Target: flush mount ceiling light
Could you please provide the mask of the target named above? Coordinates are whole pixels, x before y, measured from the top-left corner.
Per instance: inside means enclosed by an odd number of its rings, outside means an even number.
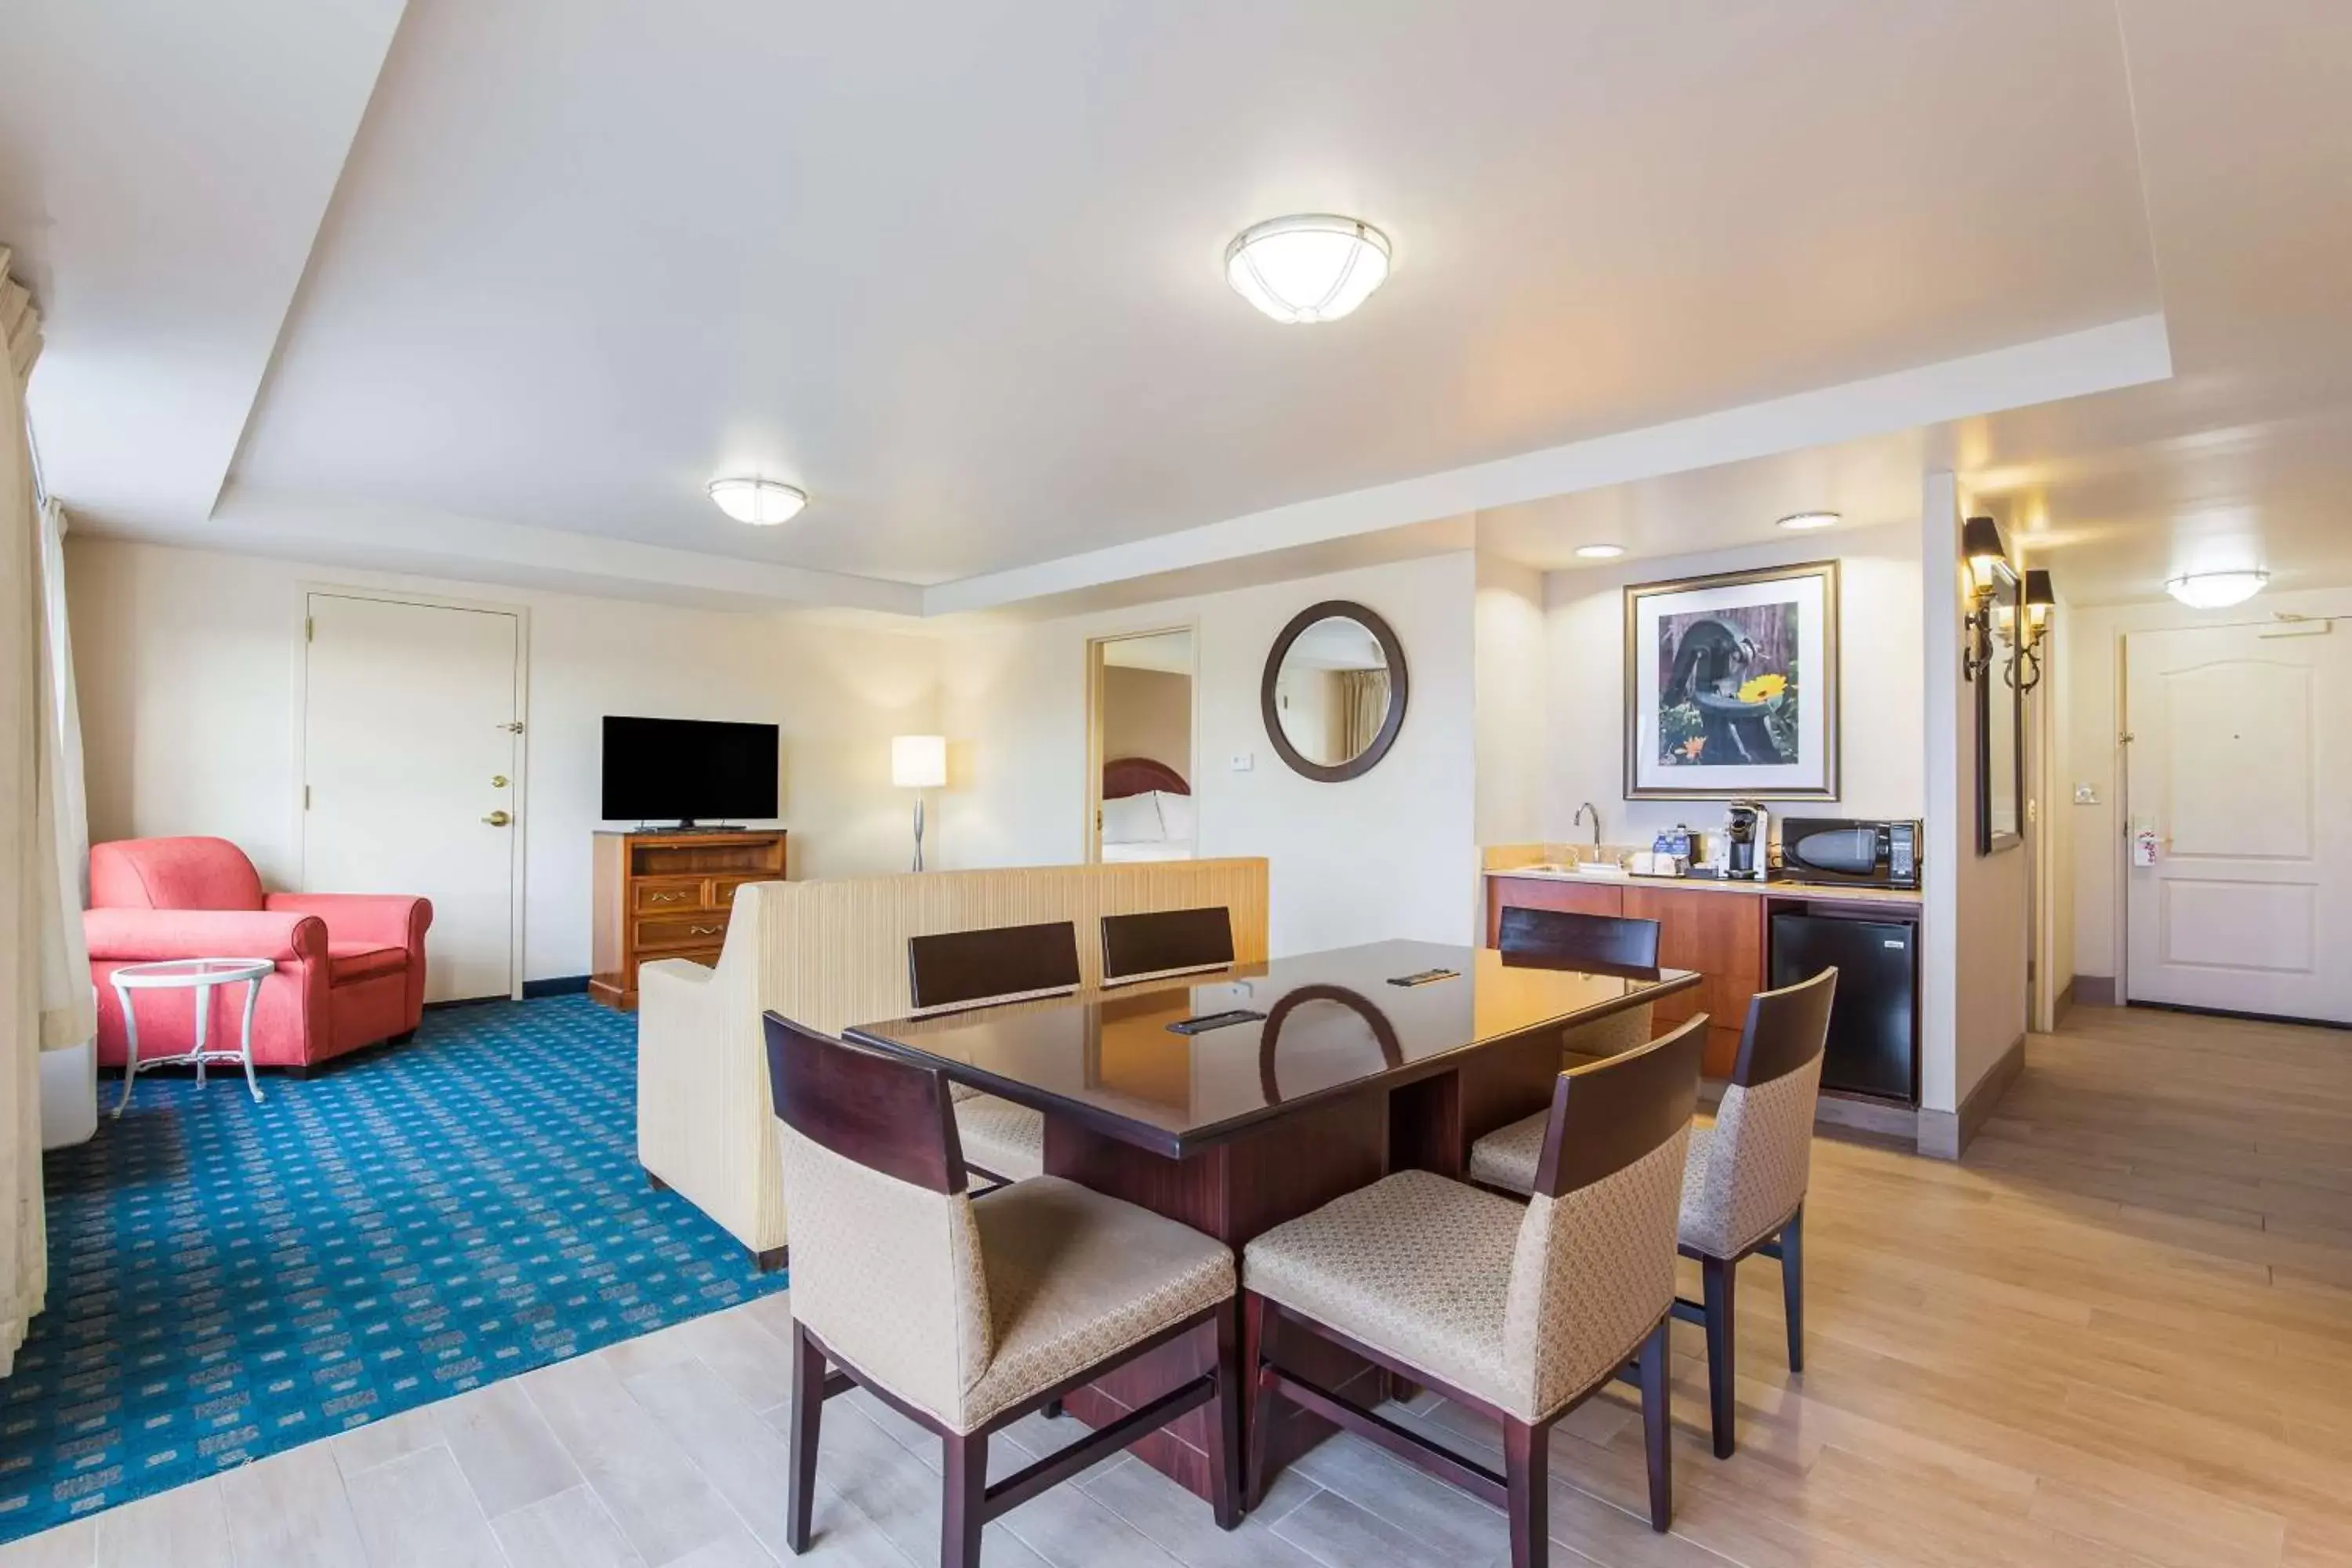
[[[714,479],[707,487],[710,498],[731,520],[756,526],[774,526],[787,521],[805,506],[808,499],[803,490],[777,480],[748,477]]]
[[[2182,574],[2166,583],[2167,593],[2183,605],[2200,609],[2220,608],[2234,605],[2251,598],[2267,584],[2269,573],[2260,570],[2241,570]]]
[[[1360,220],[1333,215],[1303,215],[1273,219],[1246,228],[1229,245],[1224,260],[1230,286],[1266,315],[1285,324],[1326,322],[1349,314],[1384,281],[1390,270],[1391,246],[1384,234]]]
[[[1592,543],[1577,547],[1573,552],[1577,557],[1593,560],[1613,559],[1625,553],[1624,546],[1613,543]]]
[[[1799,512],[1780,518],[1776,525],[1782,529],[1792,531],[1808,531],[1822,529],[1835,525],[1842,521],[1842,514],[1832,511],[1814,510]]]

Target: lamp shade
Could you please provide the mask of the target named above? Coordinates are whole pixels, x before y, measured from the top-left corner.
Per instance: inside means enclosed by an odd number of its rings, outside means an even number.
[[[892,782],[897,788],[940,788],[946,784],[946,739],[937,735],[901,735],[892,739]]]

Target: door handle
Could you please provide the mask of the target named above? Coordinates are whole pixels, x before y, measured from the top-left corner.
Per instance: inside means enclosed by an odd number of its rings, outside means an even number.
[[[485,824],[497,827],[504,827],[509,825],[512,819],[509,814],[503,810],[496,810],[481,818]]]

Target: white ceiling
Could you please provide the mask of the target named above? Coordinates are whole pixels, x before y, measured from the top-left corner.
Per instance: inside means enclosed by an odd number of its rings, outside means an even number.
[[[2240,534],[2281,571],[2352,575],[2331,500],[2352,477],[2351,201],[2351,7],[2192,0],[1778,0],[1770,7],[1494,0],[1440,9],[1218,0],[1173,10],[1054,0],[999,7],[684,0],[651,13],[533,0],[360,0],[334,8],[236,0],[187,24],[157,0],[36,0],[32,48],[0,51],[0,237],[30,257],[51,331],[34,405],[52,484],[91,529],[391,566],[705,597],[933,613],[1230,578],[1463,536],[1548,566],[1595,531],[1646,553],[1686,552],[1825,503],[1859,521],[1916,513],[1920,467],[1948,461],[2021,519],[2084,595],[2135,597],[2180,555]],[[1394,238],[1395,278],[1353,318],[1326,328],[1277,328],[1224,289],[1221,247],[1251,220],[1312,208],[1358,213]],[[814,504],[782,530],[730,524],[699,493],[713,473],[752,468],[803,485]]]

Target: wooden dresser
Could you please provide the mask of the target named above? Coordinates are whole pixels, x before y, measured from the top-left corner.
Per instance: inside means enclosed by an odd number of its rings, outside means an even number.
[[[637,968],[645,961],[677,957],[714,964],[722,947],[736,888],[747,882],[785,879],[787,834],[781,830],[646,832],[600,831],[594,835],[593,868],[593,920],[591,996],[605,1005],[630,1011],[637,1005]]]

